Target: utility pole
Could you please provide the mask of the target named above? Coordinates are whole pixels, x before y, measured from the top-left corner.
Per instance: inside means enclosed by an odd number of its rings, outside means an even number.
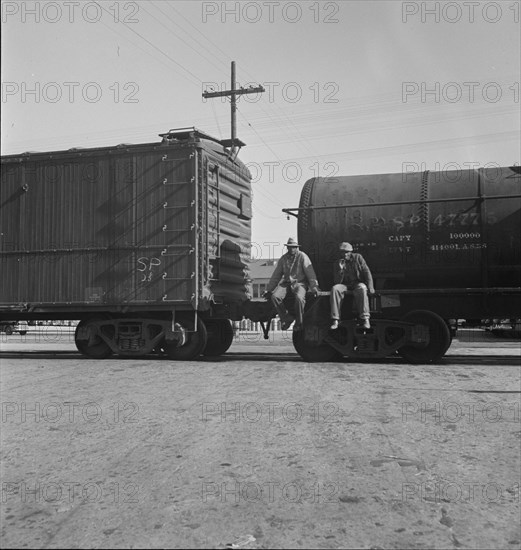
[[[202,97],[204,98],[227,97],[231,97],[231,139],[227,140],[221,140],[221,143],[226,147],[231,147],[231,156],[233,157],[236,148],[241,147],[246,144],[237,138],[236,121],[236,110],[237,112],[236,100],[237,96],[246,94],[261,93],[265,91],[264,87],[261,86],[236,89],[236,81],[235,62],[231,61],[231,88],[232,89],[220,92],[203,92]]]

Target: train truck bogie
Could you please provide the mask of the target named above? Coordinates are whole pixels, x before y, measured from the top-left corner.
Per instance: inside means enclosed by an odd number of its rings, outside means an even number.
[[[411,311],[400,320],[394,319],[372,318],[369,329],[361,327],[357,320],[346,316],[340,321],[337,329],[331,331],[328,313],[329,307],[329,292],[320,292],[318,299],[312,300],[306,309],[303,330],[293,333],[293,343],[296,350],[305,361],[312,362],[329,362],[347,358],[352,360],[379,359],[399,354],[411,363],[429,363],[438,361],[447,350],[451,342],[450,332],[447,323],[438,315],[429,311]],[[379,301],[372,295],[372,312],[376,313],[375,306]],[[348,296],[346,307],[342,309],[344,314],[351,304]]]

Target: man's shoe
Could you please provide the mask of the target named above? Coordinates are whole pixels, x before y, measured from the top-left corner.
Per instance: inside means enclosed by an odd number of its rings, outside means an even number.
[[[369,329],[371,328],[370,324],[369,319],[365,318],[366,319],[363,319],[361,324],[361,328],[365,329]]]
[[[338,320],[334,319],[333,321],[332,319],[332,323],[330,329],[331,330],[337,330],[339,325],[339,324]]]

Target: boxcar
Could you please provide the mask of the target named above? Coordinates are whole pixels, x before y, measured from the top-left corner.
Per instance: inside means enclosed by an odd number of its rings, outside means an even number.
[[[87,356],[102,358],[114,353],[125,355],[143,355],[158,349],[173,358],[193,358],[201,354],[221,354],[230,346],[233,336],[230,320],[242,318],[241,304],[249,298],[247,261],[251,239],[251,176],[246,167],[217,140],[193,128],[184,128],[161,134],[162,140],[156,143],[14,155],[2,157],[1,212],[1,274],[0,319],[80,319],[75,338],[78,349]]]

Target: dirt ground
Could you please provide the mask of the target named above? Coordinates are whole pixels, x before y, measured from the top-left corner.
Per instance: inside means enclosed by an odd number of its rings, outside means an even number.
[[[412,366],[398,358],[372,363],[339,362],[313,365],[300,360],[284,332],[266,343],[253,334],[240,334],[227,354],[219,359],[177,363],[157,358],[93,360],[80,357],[68,333],[1,337],[0,372],[2,411],[1,438],[2,478],[1,533],[3,548],[222,548],[234,544],[236,548],[472,548],[521,549],[520,476],[521,453],[519,341],[497,340],[484,333],[470,331],[456,340],[440,365]]]

